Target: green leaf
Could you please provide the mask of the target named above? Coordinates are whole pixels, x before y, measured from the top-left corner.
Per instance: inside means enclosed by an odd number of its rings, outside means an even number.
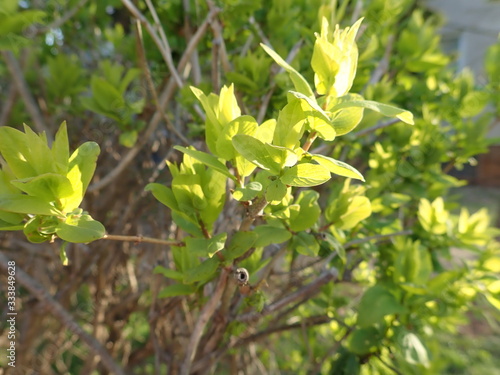
[[[277,204],[282,201],[282,200],[285,196],[287,192],[287,187],[279,180],[274,180],[269,183],[266,189],[265,196],[266,200],[272,204]]]
[[[341,215],[338,225],[335,225],[337,228],[346,230],[352,228],[357,225],[357,224],[371,215],[371,205],[370,201],[367,197],[361,196],[356,196],[351,199],[346,213]]]
[[[290,243],[290,248],[294,249],[300,254],[313,257],[317,256],[320,249],[320,246],[314,235],[304,232],[300,232],[293,236]]]
[[[207,257],[207,256],[211,258],[216,253],[224,248],[227,237],[227,233],[221,233],[209,239],[205,238],[197,238],[189,237],[185,238],[186,248],[191,254],[198,256]]]
[[[153,195],[159,202],[173,210],[180,211],[177,201],[171,189],[161,184],[157,183],[151,183],[145,186],[145,191],[152,191]]]
[[[234,93],[234,86],[232,83],[229,87],[223,86],[220,92],[217,114],[221,125],[224,126],[235,119],[241,116],[241,111],[238,105],[236,97]]]
[[[271,171],[275,175],[279,174],[284,166],[289,166],[294,165],[297,161],[297,155],[291,150],[284,147],[269,145],[271,144],[265,144],[259,140],[251,136],[239,134],[233,137],[232,141],[235,148],[241,155],[254,164],[263,169]]]
[[[246,232],[236,232],[233,236],[230,244],[223,252],[224,259],[227,261],[230,261],[246,253],[252,246],[253,248],[258,236],[257,233],[248,231]]]
[[[28,151],[24,156],[28,162],[34,169],[39,174],[49,173],[54,172],[54,160],[50,149],[49,148],[45,132],[38,134],[33,131],[28,125],[24,124],[25,138]]]
[[[217,271],[219,264],[219,260],[215,257],[206,260],[197,266],[187,269],[184,273],[184,283],[189,284],[202,281],[208,281]]]
[[[380,285],[375,285],[367,290],[363,295],[359,304],[357,323],[360,327],[368,327],[374,324],[381,323],[386,315],[404,313],[406,310],[387,289]]]
[[[186,174],[181,174],[174,177],[172,184],[172,191],[178,204],[180,210],[185,212],[188,211],[198,211],[203,209],[208,205],[203,191],[201,177],[200,175]]]
[[[277,123],[275,119],[269,119],[263,123],[259,126],[257,128],[253,136],[257,139],[264,143],[269,143],[270,145],[273,141],[275,131]]]
[[[290,206],[290,228],[292,231],[299,232],[311,228],[317,221],[321,213],[321,209],[318,204],[319,194],[318,192],[311,190],[304,190],[299,193],[294,205]],[[292,209],[294,206],[298,206],[299,210]]]
[[[290,94],[303,101],[301,102],[305,104],[305,111],[311,111],[318,114],[318,116],[322,118],[325,122],[330,122],[330,120],[329,116],[318,104],[315,98],[311,98],[299,92],[291,91],[289,91]]]
[[[200,90],[190,85],[191,90],[202,105],[206,115],[205,130],[206,142],[209,149],[213,154],[217,155],[216,143],[219,137],[223,127],[220,122],[216,114],[216,109],[218,112],[218,106],[219,98],[216,94],[211,94],[207,96]]]
[[[189,295],[195,292],[197,288],[193,285],[177,284],[172,284],[161,289],[159,293],[158,294],[158,298],[167,298],[179,296]]]
[[[347,101],[337,104],[333,107],[331,111],[334,112],[344,108],[357,107],[369,109],[382,114],[389,117],[397,117],[402,121],[411,125],[414,125],[413,115],[411,112],[392,106],[372,101],[362,100],[356,100],[352,101]]]
[[[280,179],[285,184],[291,186],[306,187],[319,185],[329,180],[331,177],[330,173],[328,169],[321,165],[309,163],[302,163],[294,166],[290,168],[286,169]]]
[[[160,265],[157,265],[153,270],[153,274],[160,274],[168,278],[173,279],[179,281],[183,280],[183,273],[176,270],[170,269]]]
[[[62,198],[66,198],[70,196],[74,193],[73,188],[67,177],[53,173],[46,173],[35,177],[16,180],[12,180],[11,184],[27,194],[31,196],[37,197],[46,202],[59,202]],[[64,206],[59,208],[64,210]]]
[[[54,171],[60,174],[66,175],[68,171],[69,151],[69,145],[66,122],[64,121],[60,126],[55,136],[51,151],[53,156],[54,163]]]
[[[345,248],[342,245],[333,235],[329,233],[325,233],[325,240],[335,251],[344,264],[346,264],[347,260]]]
[[[216,142],[217,154],[221,157],[226,160],[230,160],[234,159],[235,155],[235,151],[234,147],[232,143],[232,138],[237,134],[254,135],[258,127],[256,120],[250,116],[240,116],[232,121],[225,125],[220,134]]]
[[[7,163],[14,176],[19,179],[36,176],[38,174],[33,165],[29,161],[30,150],[27,143],[26,134],[16,129],[5,126],[0,126],[0,152]]]
[[[73,152],[69,160],[68,171],[66,176],[70,181],[74,191],[71,196],[63,200],[63,205],[65,212],[70,212],[79,206],[95,171],[97,160],[100,150],[99,145],[94,142],[86,142]]]
[[[260,225],[253,229],[258,236],[254,245],[256,247],[265,247],[272,244],[278,244],[289,240],[292,236],[291,232],[284,228],[270,225]]]
[[[236,182],[236,179],[229,171],[227,167],[223,164],[215,157],[209,154],[200,151],[187,148],[180,146],[174,146],[174,150],[175,149],[184,153],[201,162],[211,168],[217,171],[225,176],[230,178]]]
[[[236,189],[233,193],[233,198],[239,201],[249,201],[255,198],[262,190],[262,184],[258,182],[250,182],[242,188],[240,187],[236,188]]]
[[[65,222],[60,223],[56,228],[56,234],[62,239],[68,242],[77,243],[87,243],[104,237],[105,233],[105,228],[101,223],[93,219],[90,215],[85,214],[83,215],[69,215]]]
[[[65,216],[62,212],[47,202],[41,200],[40,198],[17,194],[9,194],[0,196],[0,210],[11,212],[24,214],[41,215],[46,215]]]
[[[305,78],[284,60],[275,52],[267,46],[261,43],[261,47],[263,48],[265,52],[271,56],[275,62],[288,72],[296,90],[301,93],[310,98],[314,98],[314,94],[311,88]]]
[[[334,113],[331,117],[331,124],[335,131],[337,136],[345,135],[350,132],[355,128],[356,128],[361,121],[363,117],[364,108],[353,107],[349,108],[342,109]]]
[[[296,148],[304,132],[304,123],[305,115],[301,105],[301,101],[294,97],[290,98],[288,103],[279,113],[277,122],[274,134],[273,143],[278,146],[286,147],[292,150]]]
[[[331,173],[350,178],[358,179],[362,181],[365,181],[361,173],[356,169],[348,164],[338,160],[325,156],[317,154],[312,155],[312,160],[315,161],[329,170]]]

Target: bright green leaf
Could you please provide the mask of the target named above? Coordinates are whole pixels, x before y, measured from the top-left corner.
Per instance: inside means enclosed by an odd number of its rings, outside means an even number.
[[[362,181],[365,181],[361,173],[353,167],[348,164],[343,162],[323,155],[316,154],[312,156],[312,160],[315,161],[329,170],[331,173],[350,178],[358,179]]]
[[[306,187],[319,185],[329,180],[331,177],[330,173],[328,169],[321,165],[309,163],[302,163],[294,166],[285,170],[283,174],[280,179],[285,184],[291,186]]]
[[[65,222],[61,222],[56,228],[56,235],[67,242],[78,243],[87,243],[104,237],[105,233],[105,228],[101,223],[91,218],[91,215],[80,215],[76,217],[70,215]]]
[[[223,164],[215,157],[209,154],[200,151],[187,148],[180,146],[174,146],[174,150],[175,149],[184,153],[190,156],[222,174],[227,177],[232,178],[230,179],[237,180],[229,171],[227,167]]]
[[[289,240],[292,236],[291,232],[285,228],[272,226],[273,225],[259,225],[253,230],[258,236],[254,245],[256,247],[265,247],[271,244],[278,244]]]

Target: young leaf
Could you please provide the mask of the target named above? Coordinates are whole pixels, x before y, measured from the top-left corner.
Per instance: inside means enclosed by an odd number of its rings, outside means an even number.
[[[67,218],[66,222],[62,222],[54,229],[58,237],[68,242],[77,243],[87,243],[102,238],[105,234],[105,228],[101,223],[95,220],[89,215],[84,214],[74,217],[71,215]]]
[[[321,165],[325,167],[332,173],[345,177],[351,178],[358,179],[362,181],[365,181],[361,173],[353,167],[348,164],[343,162],[326,156],[316,154],[312,155],[312,159]]]
[[[300,254],[307,256],[311,256],[313,257],[317,256],[320,248],[319,244],[316,239],[313,235],[305,232],[300,232],[292,237],[290,244],[290,248],[294,249]]]
[[[382,114],[382,115],[390,117],[397,117],[402,121],[411,125],[414,125],[413,115],[411,112],[392,106],[372,101],[362,100],[355,100],[353,101],[347,101],[339,103],[334,106],[331,111],[334,112],[344,108],[357,107],[369,109]]]
[[[217,106],[218,108],[219,97],[214,94],[207,96],[200,90],[190,85],[191,90],[202,105],[206,115],[206,128],[205,130],[206,142],[209,149],[213,154],[217,155],[216,142],[220,135],[223,126],[221,124],[216,114]]]
[[[230,245],[223,251],[223,256],[226,261],[230,261],[242,255],[252,247],[256,241],[257,237],[257,233],[253,232],[236,232],[232,238]]]
[[[316,191],[310,190],[304,190],[299,193],[294,205],[290,206],[290,229],[295,232],[303,231],[313,226],[317,221],[321,213],[321,209],[318,204],[319,195]],[[291,209],[296,205],[299,209],[297,210]]]
[[[69,212],[78,207],[82,200],[86,190],[94,173],[98,156],[100,152],[100,149],[98,144],[94,142],[86,142],[73,152],[69,160],[68,171],[66,176],[70,181],[73,188],[73,194],[62,201],[65,212]]]
[[[216,142],[217,153],[221,157],[226,160],[230,160],[234,159],[235,155],[235,150],[231,140],[237,134],[254,135],[258,126],[257,122],[253,117],[249,116],[240,116],[224,126],[219,137]]]
[[[287,187],[281,181],[277,179],[269,183],[266,190],[265,196],[266,200],[272,204],[278,204],[285,196],[287,192]]]
[[[285,170],[283,174],[280,179],[285,184],[290,186],[305,187],[314,186],[319,185],[329,180],[331,177],[330,173],[328,169],[321,165],[309,163],[302,163],[294,166]]]
[[[183,273],[176,270],[164,267],[164,266],[159,265],[154,268],[153,273],[154,274],[160,274],[168,278],[173,279],[179,281],[183,280]]]
[[[193,285],[177,284],[172,284],[162,288],[158,294],[158,298],[169,298],[179,296],[189,295],[195,292],[196,292],[197,287]]]
[[[273,143],[278,146],[286,147],[292,150],[296,148],[304,132],[304,123],[305,115],[302,109],[301,101],[292,96],[287,105],[279,112],[279,114],[273,138]]]
[[[295,153],[287,148],[265,144],[259,140],[251,136],[245,135],[237,135],[233,137],[232,141],[235,148],[241,155],[254,164],[263,169],[271,171],[275,175],[279,174],[284,166],[289,166],[294,165],[297,161],[297,157]]]
[[[342,229],[350,229],[357,225],[357,224],[371,215],[371,205],[370,201],[367,197],[363,196],[355,196],[350,200],[348,208],[346,212],[340,217],[339,224],[335,227]]]
[[[0,126],[0,153],[4,158],[15,177],[19,179],[36,176],[37,173],[33,165],[30,164],[29,159],[30,152],[25,133],[13,128],[5,126]]]
[[[55,136],[55,139],[52,145],[52,149],[51,150],[54,162],[54,171],[65,176],[68,171],[69,151],[69,145],[66,122],[64,121],[60,126]]]
[[[256,197],[262,190],[262,184],[258,182],[251,182],[242,188],[238,187],[233,193],[233,198],[239,201],[249,201]]]
[[[12,180],[11,184],[15,186],[22,191],[31,196],[37,197],[46,202],[58,202],[63,198],[71,196],[74,192],[71,184],[67,177],[53,173],[46,173],[36,177],[17,180]],[[64,210],[64,207],[58,207],[63,210]]]
[[[314,94],[311,88],[305,78],[284,60],[280,57],[277,53],[267,46],[261,43],[260,45],[264,50],[267,53],[272,57],[275,62],[288,72],[296,90],[301,93],[310,98],[314,98]]]
[[[215,157],[209,154],[196,150],[191,149],[180,146],[174,146],[174,150],[175,149],[184,153],[190,156],[222,174],[227,177],[231,178],[232,180],[236,181],[236,179],[229,171],[227,167],[223,164]]]
[[[216,272],[219,266],[219,262],[217,258],[213,257],[206,260],[197,266],[187,269],[184,273],[184,283],[189,284],[201,281],[205,281],[211,278]]]
[[[43,201],[39,198],[25,195],[17,194],[8,194],[0,196],[0,210],[11,212],[24,214],[41,215],[46,215],[65,216],[62,212],[47,202]]]
[[[151,183],[145,186],[145,191],[152,191],[153,195],[159,202],[173,210],[180,211],[177,201],[171,189],[161,184],[155,183]]]
[[[259,225],[253,230],[258,236],[254,245],[256,248],[261,247],[265,247],[271,244],[278,244],[289,240],[292,236],[291,232],[284,228],[270,225]]]
[[[198,238],[188,237],[185,239],[186,247],[187,251],[197,256],[207,257],[207,256],[211,258],[217,252],[224,248],[227,237],[227,233],[221,233],[209,239],[205,238]]]

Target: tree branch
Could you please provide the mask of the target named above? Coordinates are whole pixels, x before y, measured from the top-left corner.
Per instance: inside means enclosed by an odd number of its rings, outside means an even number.
[[[337,277],[338,273],[336,269],[332,268],[323,272],[322,274],[313,281],[287,296],[267,306],[265,306],[262,312],[251,312],[237,317],[236,320],[242,322],[248,322],[256,320],[262,317],[273,313],[279,310],[285,306],[295,301],[305,297],[310,298],[319,291],[319,288]]]
[[[183,246],[182,242],[170,240],[158,239],[159,238],[146,237],[139,235],[135,236],[119,235],[113,235],[107,234],[101,239],[106,240],[110,240],[130,242],[134,242],[139,243],[143,242],[148,243],[158,244],[170,246]]]
[[[225,288],[228,277],[229,271],[223,268],[216,287],[209,301],[206,303],[201,312],[196,323],[188,344],[185,359],[181,368],[180,375],[189,375],[192,363],[195,357],[199,343],[205,327],[209,320],[212,316],[221,298]]]

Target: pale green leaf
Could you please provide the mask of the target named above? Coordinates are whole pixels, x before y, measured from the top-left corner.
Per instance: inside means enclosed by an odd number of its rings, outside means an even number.
[[[220,173],[225,176],[230,178],[233,180],[237,179],[231,174],[226,166],[220,162],[217,158],[212,155],[196,150],[191,149],[180,146],[174,146],[174,150],[175,149],[184,153],[203,163],[204,164]]]
[[[280,178],[283,183],[290,186],[306,187],[319,185],[329,180],[331,177],[330,173],[328,169],[321,165],[309,163],[301,163],[287,169]]]
[[[327,168],[331,173],[350,178],[358,179],[362,181],[365,181],[361,173],[356,169],[348,164],[343,162],[323,155],[316,154],[312,155],[312,159],[321,165]]]

